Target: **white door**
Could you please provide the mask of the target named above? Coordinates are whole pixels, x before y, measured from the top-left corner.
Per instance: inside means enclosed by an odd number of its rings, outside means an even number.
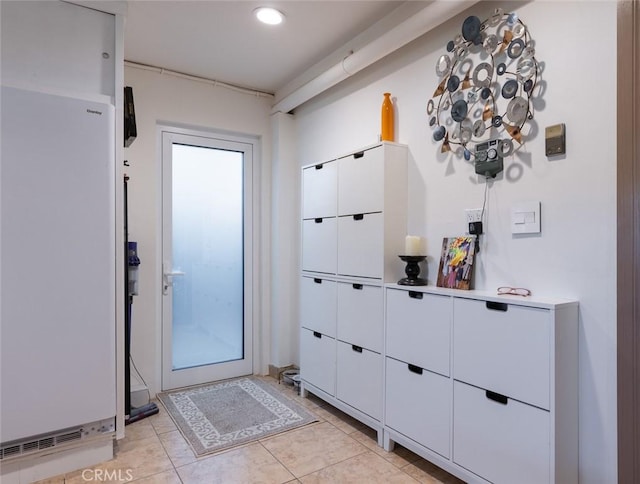
[[[253,144],[249,141],[223,139],[202,133],[162,131],[163,206],[162,247],[163,360],[162,386],[164,390],[244,375],[252,373],[252,200]]]

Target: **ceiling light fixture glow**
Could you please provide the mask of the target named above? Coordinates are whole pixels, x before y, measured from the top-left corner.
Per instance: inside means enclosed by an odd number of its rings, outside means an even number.
[[[258,20],[265,24],[272,25],[276,25],[281,24],[284,20],[284,14],[276,9],[269,7],[260,7],[254,10],[254,14]]]

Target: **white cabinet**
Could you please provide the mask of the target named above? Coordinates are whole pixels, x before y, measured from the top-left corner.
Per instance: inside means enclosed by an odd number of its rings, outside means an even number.
[[[326,273],[347,277],[376,279],[381,282],[395,282],[404,276],[404,264],[397,258],[404,250],[404,239],[406,235],[407,201],[407,146],[384,142],[337,159],[305,166],[302,171],[302,271]]]
[[[301,330],[301,345],[300,349],[301,357],[301,376],[305,381],[312,382],[314,386],[330,395],[335,395],[335,390],[336,350],[335,339],[316,331],[303,328]]]
[[[381,420],[382,406],[382,356],[363,347],[338,341],[337,348],[337,398],[342,401],[377,420]]]
[[[302,229],[302,269],[306,271],[335,274],[337,269],[337,160],[305,167],[302,172],[302,212],[303,216]]]
[[[383,275],[384,263],[384,242],[383,235],[384,221],[382,213],[369,213],[338,217],[338,230],[337,267],[339,275],[373,278],[381,279]]]
[[[458,380],[507,395],[514,399],[529,403],[544,409],[550,410],[550,396],[551,340],[549,310],[488,301],[455,298],[453,302],[455,318],[454,331],[455,350],[454,357],[454,377]]]
[[[337,336],[338,340],[352,343],[378,353],[382,353],[383,341],[383,287],[366,284],[345,282],[340,281],[337,285]]]
[[[413,289],[389,283],[385,288],[386,299],[385,394],[384,443],[387,449],[398,442],[468,482],[518,483],[576,483],[578,464],[578,304],[574,301],[508,297],[474,291],[459,291],[428,286]]]
[[[337,285],[336,281],[314,277],[305,277],[301,278],[300,295],[300,318],[301,326],[308,329],[322,333],[331,337],[335,337],[336,333],[336,297]]]
[[[302,211],[303,215],[303,219],[313,219],[331,216],[335,216],[337,211],[337,161],[331,161],[329,162],[313,165],[303,169],[302,182],[303,204]]]
[[[450,422],[451,402],[450,379],[408,363],[386,357],[386,404],[385,425],[445,457],[449,457],[450,437]]]
[[[403,252],[406,231],[407,197],[407,146],[384,142],[355,153],[322,163],[305,166],[302,170],[302,273],[300,311],[301,333],[301,368],[303,393],[310,391],[378,431],[380,444],[382,434],[383,376],[384,282],[395,282],[404,276],[404,265],[397,256]],[[321,360],[326,367],[319,372]],[[328,349],[329,344],[334,345],[331,353]],[[315,282],[320,277],[322,284]]]
[[[386,402],[385,425],[442,456],[450,457],[450,427],[451,397],[449,372],[450,352],[451,310],[450,299],[444,296],[428,294],[419,291],[386,289],[386,379],[385,396]]]
[[[32,2],[0,2],[0,29],[2,98],[0,145],[2,206],[0,217],[2,337],[0,341],[0,460],[0,482],[7,483],[47,480],[50,476],[92,466],[113,457],[114,436],[124,437],[124,371],[117,371],[123,337],[123,303],[122,176],[123,17],[94,9],[111,7],[106,2],[87,8],[61,1],[36,1]],[[38,395],[49,395],[44,407]]]
[[[396,290],[388,289],[386,317],[387,325],[387,342],[386,355],[397,359],[440,374],[449,377],[451,316],[451,303],[450,298],[439,295],[427,294],[418,291]]]
[[[64,2],[31,1],[27,2],[1,2],[2,62],[2,84],[33,90],[44,89],[67,93],[84,98],[94,95],[116,96],[116,17],[90,8],[84,8]]]
[[[551,431],[550,412],[512,399],[507,399],[483,389],[454,381],[454,408],[453,461],[489,481],[497,483],[525,483],[537,484],[550,482],[550,435]],[[561,484],[571,481],[555,480]]]
[[[302,221],[302,267],[304,271],[335,274],[337,265],[337,224],[335,216],[328,218],[319,218]]]
[[[338,159],[338,174],[339,178],[338,193],[338,215],[349,215],[366,213],[381,212],[385,209],[384,205],[385,171],[385,146],[382,145],[347,156]]]

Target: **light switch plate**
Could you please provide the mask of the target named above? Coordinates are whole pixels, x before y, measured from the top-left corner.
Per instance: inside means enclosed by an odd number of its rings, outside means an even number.
[[[512,234],[533,234],[541,232],[540,216],[541,212],[541,205],[539,201],[535,202],[522,202],[514,204],[511,209],[511,222]]]

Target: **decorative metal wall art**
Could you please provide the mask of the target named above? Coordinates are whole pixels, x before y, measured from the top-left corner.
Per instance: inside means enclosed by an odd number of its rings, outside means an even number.
[[[522,145],[527,136],[526,123],[534,118],[532,98],[539,79],[540,67],[535,57],[534,43],[526,26],[515,13],[506,13],[498,7],[491,16],[482,22],[477,16],[469,16],[463,22],[460,33],[447,43],[446,52],[438,58],[435,69],[439,82],[432,97],[427,103],[426,109],[435,142],[442,141],[441,153],[452,151],[468,160],[480,161],[475,146],[490,139],[499,139],[498,151],[506,157]],[[514,140],[518,145],[514,147]]]

